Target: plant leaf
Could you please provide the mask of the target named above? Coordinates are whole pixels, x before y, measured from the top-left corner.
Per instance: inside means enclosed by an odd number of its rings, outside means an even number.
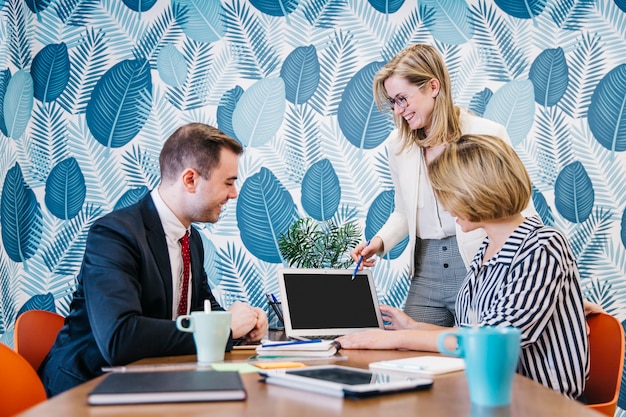
[[[555,185],[555,205],[558,212],[566,219],[574,223],[582,223],[588,218],[592,211],[594,203],[594,190],[593,185],[584,167],[580,162],[576,161],[564,167],[557,177]]]
[[[307,171],[302,181],[302,195],[301,200],[303,208],[309,216],[319,221],[325,221],[330,219],[337,211],[341,197],[341,189],[338,177],[331,163],[328,159],[323,159],[310,167]]]
[[[105,73],[95,86],[86,110],[86,120],[91,132],[98,142],[107,147],[117,148],[123,146],[131,140],[140,132],[148,117],[152,106],[152,83],[149,63],[144,59],[126,60],[115,65]]]
[[[543,11],[546,5],[546,0],[495,0],[495,2],[503,11],[512,16],[521,19],[528,19],[540,15]]]
[[[34,97],[43,102],[51,102],[61,95],[67,85],[70,75],[70,64],[68,51],[65,43],[47,45],[34,57],[31,69],[31,73],[34,85]]]
[[[4,108],[5,96],[7,89],[9,83],[11,79],[11,73],[8,68],[3,71],[0,71],[0,130],[5,136],[9,137],[6,124],[5,125]]]
[[[7,86],[3,104],[4,112],[4,120],[7,131],[7,136],[16,139],[20,138],[24,132],[30,119],[34,100],[33,81],[31,75],[27,72],[23,70],[18,70],[10,79]]]
[[[113,210],[117,210],[122,208],[127,207],[138,202],[144,196],[149,192],[148,188],[145,186],[143,186],[138,188],[134,188],[127,191],[119,198],[115,205]]]
[[[286,16],[294,11],[298,7],[299,0],[250,0],[250,3],[261,12],[271,16]]]
[[[78,214],[82,208],[86,194],[86,190],[85,179],[75,158],[71,157],[57,164],[51,171],[46,182],[45,193],[45,200],[46,206],[51,213],[59,219],[68,220],[72,218]]]
[[[228,135],[238,140],[233,127],[233,114],[236,108],[238,102],[244,92],[243,88],[238,85],[226,92],[221,99],[217,111],[217,124],[218,128]]]
[[[290,194],[269,169],[262,167],[260,172],[247,178],[242,187],[237,202],[237,221],[242,241],[248,250],[255,256],[266,262],[275,263],[282,262],[278,247],[278,240],[281,234],[285,232],[294,219],[298,218],[297,208]]]
[[[593,93],[588,111],[588,119],[589,127],[597,141],[606,148],[614,152],[620,152],[626,150],[626,64],[621,64],[609,72],[600,82]]]
[[[470,18],[470,11],[468,6],[465,1],[449,0],[429,0],[422,2],[434,11],[433,15],[424,22],[426,26],[432,34],[434,38],[443,43],[450,45],[459,45],[467,42],[473,37],[473,29]]]
[[[396,12],[401,8],[404,3],[404,0],[368,0],[369,4],[376,10],[381,13],[388,14],[392,14]]]
[[[344,90],[337,114],[337,119],[342,133],[351,144],[360,149],[372,149],[381,144],[388,136],[393,129],[392,122],[378,108],[374,100],[372,88],[374,74],[382,67],[382,62],[374,62],[359,70],[349,82]]]
[[[558,103],[565,93],[567,89],[569,81],[569,72],[563,49],[559,47],[554,49],[547,49],[540,53],[532,64],[529,73],[529,79],[533,82],[535,99],[537,103],[546,107],[552,106]]]
[[[184,84],[188,74],[188,66],[183,54],[172,44],[168,44],[162,48],[157,59],[157,68],[160,78],[167,84],[174,87],[180,86]]]
[[[497,122],[505,126],[514,147],[523,141],[530,130],[534,121],[535,106],[533,88],[533,83],[529,80],[516,80],[508,83],[503,86],[496,92],[487,105],[484,116],[486,118]]]
[[[309,100],[315,92],[318,86],[320,79],[320,66],[315,46],[309,45],[295,48],[285,60],[280,72],[280,76],[284,80],[286,97],[291,102],[295,104],[301,104]]]
[[[554,214],[552,213],[552,209],[548,204],[546,200],[544,195],[537,189],[533,189],[532,198],[533,204],[537,212],[541,218],[543,223],[548,226],[554,226]]]
[[[393,211],[395,207],[394,196],[394,190],[387,190],[380,193],[371,204],[366,217],[365,238],[369,240],[376,235],[376,234],[386,222]],[[391,259],[395,259],[403,253],[408,243],[408,236],[407,236],[388,252],[385,258]]]
[[[35,194],[25,182],[20,166],[17,162],[14,167],[7,172],[2,189],[2,194],[0,198],[0,223],[4,247],[10,259],[16,262],[24,262],[37,252],[41,238],[41,229],[42,215],[40,206],[36,199]]]
[[[49,291],[48,293],[35,295],[33,296],[23,304],[17,314],[16,319],[23,313],[27,311],[34,310],[43,310],[57,313],[56,312],[55,300],[53,295]]]
[[[221,19],[221,6],[219,1],[193,0],[172,0],[172,8],[175,12],[176,19],[181,22],[182,29],[188,37],[198,42],[211,43],[219,40],[224,36],[226,32]],[[183,13],[184,17],[179,14]]]
[[[285,84],[280,77],[266,78],[256,82],[241,97],[233,114],[233,126],[237,137],[245,147],[259,147],[266,143],[276,134],[282,123],[285,110]]]
[[[157,1],[158,0],[123,0],[123,2],[127,7],[136,12],[143,12],[151,9]]]

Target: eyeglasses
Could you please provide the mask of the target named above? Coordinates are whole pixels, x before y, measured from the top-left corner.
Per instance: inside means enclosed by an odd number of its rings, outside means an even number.
[[[397,96],[394,98],[388,97],[387,100],[391,110],[393,111],[396,105],[402,109],[406,109],[409,105],[408,100],[409,97],[406,95],[399,95],[401,96]],[[428,82],[425,82],[418,86],[417,87],[418,91],[419,90],[424,87],[427,83]]]

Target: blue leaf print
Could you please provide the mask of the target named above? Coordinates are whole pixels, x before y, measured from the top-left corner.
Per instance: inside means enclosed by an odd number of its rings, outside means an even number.
[[[198,42],[211,43],[219,40],[224,36],[226,32],[221,19],[221,6],[219,1],[176,0],[172,0],[172,8],[176,13],[175,17],[179,22],[185,34],[190,38]]]
[[[487,105],[489,101],[493,95],[493,92],[488,88],[484,88],[483,90],[475,94],[470,101],[469,108],[478,115],[481,116],[484,114]]]
[[[53,295],[49,291],[48,293],[35,295],[33,296],[21,307],[16,316],[16,318],[20,316],[24,312],[32,310],[41,310],[53,312],[56,312],[55,300]]]
[[[272,16],[286,16],[291,13],[298,7],[299,0],[250,0],[250,3],[257,9],[263,13]]]
[[[546,5],[546,0],[495,0],[495,3],[506,13],[514,17],[522,19],[528,19],[537,16],[542,13]]]
[[[145,186],[140,187],[131,189],[125,192],[118,200],[115,205],[113,210],[116,210],[127,207],[136,203],[148,193],[149,189]]]
[[[233,127],[233,114],[239,100],[245,91],[240,86],[236,85],[233,89],[226,91],[222,98],[221,97],[216,116],[218,128],[228,135],[238,140]]]
[[[375,236],[376,234],[385,223],[395,208],[394,195],[394,190],[387,190],[380,193],[373,201],[369,209],[366,217],[365,238],[368,240]],[[408,236],[398,243],[385,257],[388,259],[395,259],[400,256],[405,249],[408,243]]]
[[[424,22],[426,26],[436,40],[449,45],[459,45],[467,42],[473,37],[473,28],[470,17],[471,15],[469,8],[465,1],[451,0],[428,0],[422,3],[432,9],[432,16]]]
[[[574,223],[582,223],[588,218],[592,211],[595,197],[593,185],[584,167],[580,162],[576,161],[564,167],[557,177],[555,184],[555,206],[558,212],[567,220]]]
[[[588,119],[589,127],[597,141],[604,147],[614,152],[620,152],[626,150],[626,64],[621,64],[612,70],[601,80],[593,93],[588,111]]]
[[[67,47],[65,43],[47,45],[34,57],[31,68],[31,73],[34,85],[34,97],[43,102],[50,102],[55,100],[64,90],[70,78],[70,62]]]
[[[10,70],[8,68],[5,70],[0,72],[0,130],[5,136],[9,136],[5,122],[4,111],[4,101],[6,92],[11,76]]]
[[[535,107],[533,85],[530,80],[516,80],[508,83],[503,86],[496,92],[487,105],[484,115],[485,118],[498,122],[505,126],[514,147],[523,141],[533,125]]]
[[[172,44],[168,44],[162,48],[157,59],[157,68],[160,78],[167,84],[173,87],[178,87],[184,84],[188,74],[188,65],[183,54]]]
[[[249,88],[241,97],[233,114],[233,125],[236,136],[243,145],[249,147],[259,147],[266,143],[276,134],[282,123],[286,105],[285,98],[285,84],[281,77],[267,78],[258,81]]]
[[[157,0],[123,0],[123,3],[130,9],[137,12],[141,12],[149,10],[153,7]]]
[[[617,6],[621,11],[626,13],[626,0],[614,0],[614,1]],[[624,409],[623,408],[622,405],[620,403],[620,408]],[[626,373],[626,368],[625,371]]]
[[[4,114],[4,121],[7,131],[7,136],[15,139],[19,139],[25,131],[31,116],[34,101],[33,90],[33,81],[31,75],[27,72],[22,70],[18,70],[9,81],[6,91],[3,104]]]
[[[622,215],[620,229],[620,235],[622,244],[626,249],[626,209],[625,209]]]
[[[309,167],[302,180],[301,193],[301,200],[303,208],[309,216],[319,221],[325,221],[330,219],[337,211],[341,197],[341,189],[338,177],[331,163],[328,159],[323,159]]]
[[[259,172],[247,178],[242,187],[237,202],[237,210],[236,215],[241,238],[248,251],[261,260],[272,263],[278,263],[282,262],[278,246],[278,240],[280,236],[298,216],[297,208],[290,194],[271,171],[264,167]]]
[[[48,209],[53,215],[60,219],[67,220],[71,219],[79,213],[85,200],[86,192],[85,178],[75,158],[68,158],[55,166],[51,171],[46,182],[45,191],[45,202]]]
[[[49,0],[25,0],[25,2],[29,9],[38,16],[38,19],[40,19],[40,13],[46,9],[49,5],[51,1]]]
[[[320,79],[320,66],[315,47],[311,45],[309,46],[297,47],[286,59],[280,71],[280,76],[284,80],[286,96],[287,100],[295,104],[301,104],[307,101],[316,92]]]
[[[569,81],[569,72],[563,49],[559,47],[554,49],[547,49],[540,53],[532,64],[529,73],[529,78],[533,84],[534,88],[535,101],[539,104],[548,107],[557,104],[564,94],[567,89]]]
[[[533,189],[532,197],[532,201],[535,209],[541,218],[544,224],[550,226],[554,226],[555,222],[551,207],[548,204],[546,200],[544,195],[537,189]]]
[[[202,240],[204,251],[204,268],[208,279],[209,287],[213,289],[217,287],[220,283],[223,276],[218,266],[218,253],[214,244],[204,233],[200,233]]]
[[[16,262],[24,262],[35,254],[39,246],[41,238],[41,231],[42,215],[40,206],[33,191],[26,184],[19,164],[17,163],[7,173],[4,182],[0,199],[0,222],[3,243],[9,258]]]
[[[373,8],[379,12],[386,14],[391,14],[397,12],[401,8],[404,3],[404,0],[368,0],[368,2]]]
[[[373,77],[383,64],[382,62],[374,62],[361,69],[348,83],[343,93],[341,101],[338,107],[337,117],[340,128],[347,140],[359,149],[372,149],[381,144],[388,136],[393,129],[393,125],[390,118],[381,113],[374,101],[372,87]]]
[[[92,134],[98,142],[107,147],[117,148],[123,146],[131,140],[140,132],[148,117],[152,106],[152,83],[149,63],[144,59],[126,60],[115,65],[105,73],[95,86],[86,109],[86,122]]]

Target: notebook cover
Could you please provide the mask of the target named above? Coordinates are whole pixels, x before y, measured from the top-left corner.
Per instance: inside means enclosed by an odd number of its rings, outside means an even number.
[[[221,372],[210,370],[183,370],[179,371],[120,372],[110,374],[88,394],[88,403],[92,405],[185,402],[245,400],[246,392],[238,372]]]
[[[460,371],[465,368],[465,363],[464,359],[460,358],[437,356],[421,356],[415,357],[384,361],[369,363],[369,369],[375,371],[386,371],[408,375],[422,376],[431,377],[451,372]]]

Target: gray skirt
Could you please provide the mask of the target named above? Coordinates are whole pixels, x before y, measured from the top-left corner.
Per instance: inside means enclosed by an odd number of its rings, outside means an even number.
[[[404,311],[416,321],[451,327],[455,325],[455,302],[459,289],[465,278],[467,271],[459,251],[456,236],[452,236],[439,240],[428,239],[426,240],[416,239],[416,246],[414,256],[415,268],[405,304]]]

